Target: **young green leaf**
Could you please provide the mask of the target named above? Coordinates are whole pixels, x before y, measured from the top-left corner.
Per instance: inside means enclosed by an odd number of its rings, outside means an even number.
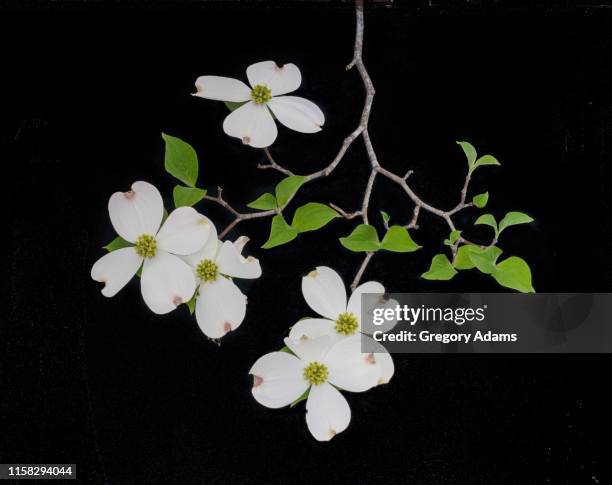
[[[279,352],[283,352],[288,353],[294,355],[292,351],[287,346],[283,346],[280,350],[279,348]]]
[[[286,202],[290,199],[307,179],[308,178],[304,176],[294,175],[285,178],[278,183],[275,190],[277,200],[279,207],[284,206]]]
[[[268,240],[261,248],[269,249],[289,242],[296,238],[297,232],[294,228],[288,225],[281,214],[274,216],[272,220],[270,234]]]
[[[238,102],[228,101],[224,101],[224,103],[229,110],[232,111],[236,110],[236,109],[245,104],[247,103],[245,102]]]
[[[340,238],[340,241],[343,246],[352,251],[359,252],[366,252],[377,251],[380,247],[380,242],[379,242],[376,230],[373,226],[364,224],[359,224],[348,237]]]
[[[495,232],[496,236],[499,233],[496,220],[492,214],[483,214],[476,220],[474,224],[477,225],[487,225],[493,228]]]
[[[493,278],[502,286],[516,290],[525,293],[534,293],[535,291],[532,285],[532,280],[531,271],[528,264],[520,257],[511,256],[497,265],[497,271],[492,274]]]
[[[477,248],[477,246],[466,244],[468,245],[463,245],[458,248],[456,255],[453,261],[453,265],[456,269],[463,270],[468,270],[474,268],[475,266],[470,257],[470,252],[471,248]]]
[[[491,155],[485,155],[476,160],[476,161],[473,166],[472,171],[481,166],[492,165],[501,165],[497,159]]]
[[[483,273],[487,274],[491,274],[497,271],[496,264],[497,260],[502,253],[501,249],[495,246],[490,246],[484,249],[484,250],[475,246],[469,247],[469,257],[474,266]]]
[[[522,224],[529,223],[535,220],[526,214],[519,212],[513,211],[515,212],[508,212],[505,216],[500,222],[499,227],[499,231],[500,233],[505,229],[510,226]]]
[[[299,207],[294,214],[291,226],[299,232],[299,233],[316,230],[324,226],[335,218],[340,217],[338,213],[333,209],[324,204],[311,202]]]
[[[439,254],[433,257],[429,270],[421,275],[424,278],[428,280],[444,280],[444,281],[452,279],[457,272],[453,267],[445,254]]]
[[[411,252],[418,250],[421,247],[413,241],[407,229],[401,226],[395,225],[389,228],[384,237],[379,248],[389,251],[402,253]]]
[[[467,141],[457,141],[456,143],[461,146],[466,156],[468,163],[468,167],[471,172],[477,157],[477,153],[475,147]]]
[[[192,146],[178,138],[162,133],[162,137],[166,145],[165,154],[165,170],[180,181],[191,187],[195,186],[198,176],[198,161],[196,153]]]
[[[454,230],[450,232],[449,239],[448,239],[451,244],[451,245],[456,243],[456,242],[459,238],[461,234],[461,231],[459,230]]]
[[[472,200],[473,203],[475,207],[479,208],[483,208],[487,205],[489,198],[489,194],[490,193],[486,192],[474,196]]]
[[[270,193],[265,193],[255,200],[246,205],[247,207],[260,210],[269,210],[277,208],[277,203],[276,199],[274,195]]]
[[[186,304],[188,308],[190,315],[193,315],[195,311],[195,308],[197,289],[193,296]]]
[[[110,252],[127,247],[133,246],[134,245],[119,236],[115,238],[115,239],[105,246],[102,248]]]
[[[174,187],[173,194],[174,204],[176,208],[186,206],[193,206],[204,198],[206,194],[206,190],[202,189],[189,187],[185,187],[178,185]]]
[[[390,215],[386,212],[381,210],[380,212],[384,223],[387,224],[390,220]]]

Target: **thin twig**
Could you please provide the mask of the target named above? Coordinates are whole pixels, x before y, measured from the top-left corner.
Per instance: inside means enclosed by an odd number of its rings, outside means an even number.
[[[353,281],[350,286],[352,290],[355,290],[361,279],[365,270],[374,254],[373,252],[367,252],[365,258],[362,263]]]
[[[276,163],[270,152],[267,147],[263,149],[270,164],[259,164],[256,166],[260,169],[271,169],[276,170],[288,176],[295,175],[291,171],[283,167]]]
[[[362,212],[360,211],[349,213],[345,211],[337,205],[330,203],[329,205],[335,210],[343,217],[348,220],[353,219],[362,215]]]

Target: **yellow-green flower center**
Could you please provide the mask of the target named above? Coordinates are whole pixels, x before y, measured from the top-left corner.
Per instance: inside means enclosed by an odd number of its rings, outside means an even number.
[[[305,380],[309,382],[312,385],[320,385],[324,383],[327,379],[329,372],[327,366],[321,363],[317,362],[311,362],[308,366],[304,368],[303,375]]]
[[[218,274],[218,265],[213,261],[209,259],[204,259],[199,262],[196,268],[196,273],[201,280],[205,282],[212,282],[216,281]]]
[[[251,95],[253,101],[257,104],[262,104],[266,103],[272,99],[271,90],[265,85],[257,85],[252,88]]]
[[[344,312],[339,315],[335,323],[335,328],[336,332],[345,335],[352,335],[357,331],[358,327],[358,321],[356,316],[352,313],[348,312]]]
[[[135,245],[135,249],[138,255],[144,258],[152,258],[156,255],[157,244],[155,239],[153,236],[146,234],[141,234],[136,241]]]

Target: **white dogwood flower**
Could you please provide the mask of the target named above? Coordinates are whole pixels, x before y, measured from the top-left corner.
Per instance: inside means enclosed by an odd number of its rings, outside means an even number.
[[[146,182],[134,182],[129,192],[116,192],[110,197],[108,208],[112,225],[119,236],[135,245],[112,251],[98,260],[92,267],[91,276],[94,280],[105,283],[102,294],[110,298],[123,288],[142,266],[141,290],[144,301],[154,313],[164,314],[173,310],[179,305],[191,299],[196,287],[196,282],[191,269],[178,255],[185,255],[193,253],[200,249],[207,240],[211,227],[207,219],[200,215],[192,207],[181,207],[173,211],[161,226],[164,211],[162,198],[157,188]]]
[[[334,343],[329,335],[316,338],[297,340],[286,338],[284,343],[294,354],[282,351],[269,353],[259,358],[248,372],[254,376],[252,394],[259,403],[270,408],[279,408],[289,405],[310,389],[306,404],[306,420],[309,431],[318,441],[327,441],[348,427],[351,417],[350,406],[337,388],[352,392],[364,392],[375,385],[379,375],[375,365],[362,366],[361,361],[372,356],[360,353],[361,345],[358,335]]]
[[[239,80],[216,76],[200,76],[196,81],[197,92],[193,96],[214,100],[245,103],[227,116],[223,124],[224,132],[230,136],[239,138],[243,143],[258,148],[263,148],[272,144],[277,136],[277,129],[272,113],[279,122],[290,129],[304,133],[312,133],[320,131],[325,121],[323,113],[317,105],[303,98],[294,96],[280,96],[297,90],[301,83],[301,73],[297,66],[289,64],[280,67],[273,61],[264,61],[249,66],[246,71],[250,87]]]
[[[356,335],[360,335],[362,331],[361,321],[362,315],[362,294],[377,294],[384,295],[385,290],[382,284],[372,281],[364,283],[356,288],[347,302],[347,297],[344,283],[338,273],[329,267],[321,266],[312,271],[302,279],[302,293],[309,307],[324,318],[306,318],[299,321],[291,328],[289,337],[295,340],[318,337],[324,335],[329,335],[334,340],[339,340]],[[363,335],[363,339],[369,339],[368,343],[370,348],[380,348],[380,352],[373,353],[373,357],[380,372],[378,384],[388,383],[394,372],[393,360],[387,350],[368,336]],[[379,307],[393,306],[397,303],[393,300],[386,301],[381,300]],[[386,327],[380,330],[389,330],[397,322],[388,322]]]
[[[183,258],[191,267],[199,283],[199,288],[196,297],[195,313],[198,324],[203,333],[210,338],[220,338],[239,327],[245,317],[246,311],[247,298],[234,283],[231,278],[255,279],[261,277],[261,269],[258,259],[251,257],[244,258],[241,254],[243,248],[249,238],[241,237],[235,242],[228,241],[222,242],[218,240],[215,225],[207,219],[210,229],[210,235],[205,245],[197,252]]]

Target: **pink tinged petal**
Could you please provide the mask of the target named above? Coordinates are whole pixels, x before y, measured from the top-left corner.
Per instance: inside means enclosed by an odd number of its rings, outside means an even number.
[[[206,242],[211,231],[211,225],[208,219],[200,214],[191,207],[181,207],[174,210],[167,218],[156,237],[158,247],[163,250],[173,254],[186,255],[194,253],[202,248]]]
[[[192,269],[181,259],[158,248],[156,255],[153,259],[146,259],[143,268],[141,280],[141,289],[143,298],[148,307],[156,314],[165,314],[173,310],[182,303],[188,302],[192,297],[196,288],[196,281]]]
[[[303,378],[303,364],[297,357],[285,352],[272,352],[259,358],[248,372],[253,376],[252,394],[259,403],[270,408],[279,408],[289,405],[303,394],[309,386],[308,382]]]
[[[335,321],[339,314],[346,311],[346,292],[343,281],[338,274],[332,268],[321,266],[312,271],[306,276],[302,278],[302,292],[307,303],[314,311],[323,316]]]
[[[318,386],[312,386],[306,404],[306,420],[308,428],[312,435],[319,441],[329,441],[337,434],[345,430],[349,425],[351,418],[351,413],[350,408],[346,400],[339,391],[326,382]]]
[[[332,344],[332,339],[328,336],[323,336],[313,339],[302,339],[296,340],[289,338],[284,338],[285,345],[302,360],[305,366],[312,362],[317,362],[322,363]]]
[[[310,318],[305,318],[294,324],[290,331],[289,336],[290,339],[295,340],[312,339],[323,336],[330,336],[334,340],[338,335],[334,328],[335,323],[328,319]]]
[[[223,130],[227,135],[238,138],[245,144],[258,148],[268,147],[273,143],[277,136],[277,127],[268,108],[264,105],[259,105],[253,102],[249,102],[235,110],[226,117],[223,124]]]
[[[377,385],[380,377],[380,370],[371,353],[361,353],[361,335],[354,335],[335,343],[326,356],[324,363],[328,366],[329,372],[328,381],[344,390],[352,392],[363,392]]]
[[[375,353],[374,357],[380,370],[379,379],[377,384],[379,385],[388,383],[391,379],[394,373],[394,363],[391,355],[387,352],[382,352],[380,353]]]
[[[163,202],[160,194],[156,187],[146,182],[139,181],[134,183],[129,192],[116,192],[110,197],[108,207],[111,222],[116,232],[124,239],[135,244],[138,237],[144,234],[153,235],[157,233],[163,217]]]
[[[136,252],[133,246],[113,251],[105,255],[94,264],[91,271],[91,276],[93,280],[105,283],[102,294],[107,297],[111,297],[118,293],[131,279],[135,275],[143,260]]]
[[[209,234],[204,246],[196,252],[182,257],[189,265],[195,268],[201,260],[207,259],[215,261],[220,243],[218,239],[216,228],[211,220],[202,215],[209,225]]]
[[[304,133],[314,133],[320,131],[324,123],[324,115],[317,105],[303,98],[290,96],[276,97],[269,101],[268,105],[280,123],[293,130]]]
[[[219,276],[216,281],[208,283],[202,283],[200,286],[199,295],[196,300],[196,319],[202,332],[210,338],[220,338],[239,327],[245,317],[246,311],[246,297],[231,280],[221,276]]]
[[[219,250],[216,261],[222,274],[238,278],[250,279],[259,278],[261,275],[261,268],[258,260],[252,257],[244,258],[236,247],[235,244],[229,241],[225,241]]]
[[[264,85],[270,88],[272,96],[276,96],[292,92],[299,88],[302,78],[299,69],[293,64],[286,64],[281,67],[277,65],[274,61],[264,61],[252,65],[247,68],[247,77],[251,86]]]
[[[251,98],[251,89],[242,81],[231,78],[216,76],[199,76],[195,83],[197,92],[192,95],[207,99],[224,101],[239,102],[249,101]]]

